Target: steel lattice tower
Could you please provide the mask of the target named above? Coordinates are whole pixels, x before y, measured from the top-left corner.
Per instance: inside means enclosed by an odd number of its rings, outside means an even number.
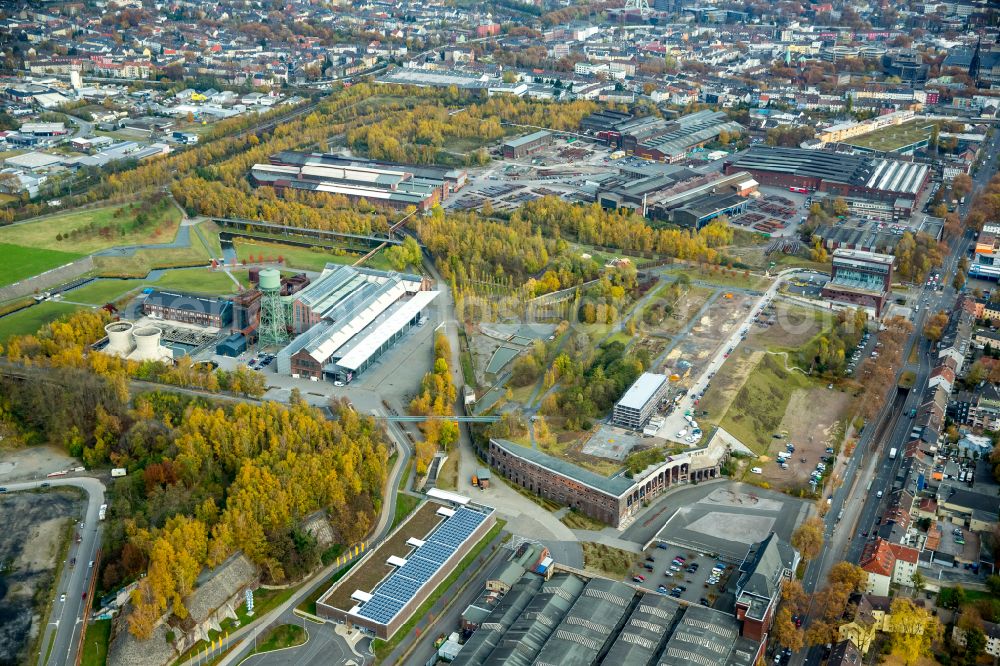
[[[260,317],[258,329],[258,343],[260,347],[267,347],[273,345],[279,345],[287,342],[288,338],[284,313],[284,306],[281,300],[280,272],[274,269],[265,269],[260,272],[259,287],[262,295],[260,307]]]

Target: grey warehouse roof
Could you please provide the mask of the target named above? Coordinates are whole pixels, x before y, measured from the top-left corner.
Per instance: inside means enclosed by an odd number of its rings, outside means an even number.
[[[510,147],[517,147],[528,144],[551,135],[550,131],[542,130],[525,136],[515,138],[504,142],[504,145]]]

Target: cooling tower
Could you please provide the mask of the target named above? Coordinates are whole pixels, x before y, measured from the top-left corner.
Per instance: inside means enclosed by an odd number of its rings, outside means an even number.
[[[111,323],[105,326],[105,330],[108,336],[109,341],[107,346],[104,351],[107,353],[122,356],[126,356],[131,352],[133,347],[132,339],[133,323],[125,322],[120,321]]]
[[[160,341],[162,333],[161,329],[151,326],[145,326],[131,331],[134,337],[136,348],[134,357],[138,360],[157,360],[161,358],[162,354],[160,350]]]

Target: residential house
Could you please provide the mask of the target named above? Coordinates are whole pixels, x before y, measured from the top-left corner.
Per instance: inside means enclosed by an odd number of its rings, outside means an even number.
[[[889,626],[887,620],[890,616],[890,603],[888,597],[883,595],[862,594],[852,596],[851,603],[855,610],[849,621],[839,626],[838,633],[840,640],[852,643],[862,655],[866,654],[876,639],[878,632],[887,631]]]
[[[827,662],[827,666],[860,666],[862,662],[862,656],[858,648],[851,639],[845,639],[838,642],[834,645],[831,651],[830,656]]]
[[[912,587],[912,576],[917,570],[919,552],[915,548],[893,543],[878,537],[865,546],[859,563],[861,568],[867,575],[865,590],[868,594],[888,596],[891,583]]]
[[[956,525],[962,525],[975,532],[990,531],[1000,514],[1000,497],[962,488],[949,482],[942,482],[938,488],[936,498],[939,518],[945,518]]]
[[[978,392],[968,406],[966,423],[974,428],[986,430],[1000,430],[1000,391],[995,384],[987,382]]]
[[[955,383],[956,378],[954,369],[944,365],[939,365],[931,371],[928,381],[928,389],[932,389],[940,386],[949,394],[951,393]]]
[[[956,445],[959,457],[977,460],[986,457],[991,453],[993,448],[992,439],[987,436],[964,433],[958,441]]]
[[[982,621],[983,631],[986,638],[985,653],[995,658],[1000,658],[1000,624],[984,621]],[[965,631],[959,627],[959,623],[956,621],[953,631],[952,636],[953,641],[959,645],[965,646]]]

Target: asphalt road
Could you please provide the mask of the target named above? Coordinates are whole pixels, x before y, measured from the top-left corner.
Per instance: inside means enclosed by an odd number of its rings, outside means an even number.
[[[105,486],[98,479],[86,477],[64,477],[26,482],[4,484],[8,492],[36,489],[47,483],[50,487],[71,486],[82,489],[89,497],[84,521],[85,527],[79,530],[82,539],[80,544],[72,543],[66,558],[77,558],[77,565],[71,569],[67,559],[56,586],[56,594],[49,623],[44,629],[37,663],[41,666],[58,665],[75,663],[81,626],[85,622],[90,602],[81,597],[89,587],[94,569],[87,565],[94,560],[101,541],[102,524],[98,519],[99,507],[105,500]],[[59,600],[62,594],[66,595],[65,603]],[[51,640],[52,648],[47,650]]]
[[[918,294],[921,309],[914,316],[914,333],[903,352],[903,358],[907,360],[914,344],[919,348],[917,365],[904,364],[902,371],[913,371],[917,377],[899,413],[888,415],[890,426],[880,442],[874,442],[876,449],[872,449],[875,427],[865,433],[849,462],[845,478],[847,482],[834,494],[831,507],[825,518],[826,545],[821,559],[810,564],[803,582],[807,592],[815,592],[822,584],[830,567],[838,561],[844,560],[857,563],[867,540],[862,533],[871,531],[882,512],[903,457],[889,460],[890,448],[900,449],[909,438],[912,422],[908,415],[909,410],[920,405],[934,359],[930,351],[931,344],[920,335],[928,313],[944,310],[950,311],[959,293],[950,286],[960,259],[967,256],[975,234],[967,233],[952,243],[951,250],[940,271],[943,288],[940,292],[922,285]],[[1000,137],[995,136],[987,145],[987,159],[973,178],[973,193],[982,188],[996,172]],[[794,666],[817,666],[821,663],[824,650],[818,646],[795,653],[790,663]],[[958,209],[963,218],[967,213],[974,195],[970,195]],[[838,519],[842,509],[845,513],[838,526]],[[883,496],[877,497],[881,489]]]
[[[246,666],[327,666],[335,664],[346,664],[353,659],[355,663],[360,664],[364,661],[352,654],[334,630],[335,625],[330,623],[319,624],[296,617],[296,623],[304,627],[308,638],[304,645],[283,650],[252,655],[240,663]]]

